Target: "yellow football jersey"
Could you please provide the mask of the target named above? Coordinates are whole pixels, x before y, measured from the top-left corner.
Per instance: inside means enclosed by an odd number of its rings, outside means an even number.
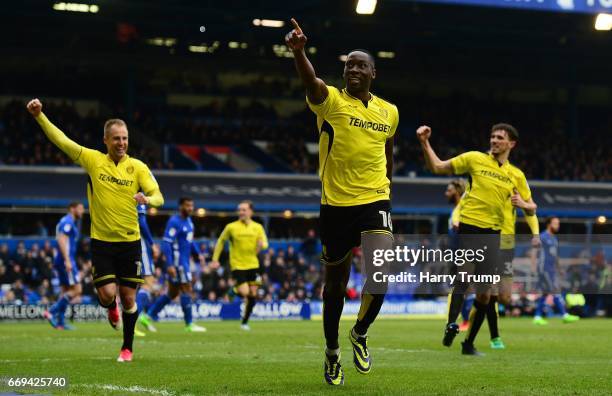
[[[322,104],[313,104],[307,99],[308,106],[317,116],[317,124],[319,132],[319,174],[322,184],[321,203],[334,206],[349,206],[365,204],[390,198],[390,182],[386,175],[386,164],[385,147],[387,140],[395,134],[399,120],[399,114],[396,106],[372,94],[367,104],[350,95],[345,89],[339,90],[334,87],[328,86],[329,95]]]
[[[259,267],[258,252],[258,242],[262,250],[268,248],[268,241],[263,226],[257,222],[251,221],[248,223],[238,220],[231,223],[227,224],[217,241],[213,255],[213,261],[218,261],[226,241],[230,242],[230,266],[231,270],[242,270],[255,269]]]
[[[88,186],[87,191],[91,221],[91,238],[108,242],[130,242],[140,239],[140,234],[137,210],[137,202],[133,199],[134,195],[141,191],[149,198],[149,205],[156,207],[162,206],[164,201],[157,182],[150,170],[143,162],[125,155],[117,165],[108,155],[79,145],[70,139],[41,113],[36,119],[49,139],[73,160],[84,168],[88,175]]]
[[[532,196],[526,179],[522,171],[507,161],[500,165],[492,155],[486,153],[471,151],[452,158],[451,165],[455,174],[468,174],[468,181],[469,187],[463,197],[460,216],[460,222],[482,228],[488,228],[500,231],[504,225],[516,220],[516,212],[509,212],[507,206],[510,202],[510,198],[516,189],[524,201],[528,201]]]

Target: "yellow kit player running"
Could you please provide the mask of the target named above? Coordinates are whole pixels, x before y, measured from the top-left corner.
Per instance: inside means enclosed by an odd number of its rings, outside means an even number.
[[[142,162],[127,155],[128,143],[128,131],[125,122],[119,119],[108,120],[104,126],[104,142],[108,150],[107,154],[81,146],[68,138],[63,132],[50,122],[42,111],[42,104],[38,99],[34,99],[27,104],[28,110],[39,124],[50,141],[60,148],[69,158],[84,168],[88,175],[88,186],[87,190],[91,222],[91,247],[93,280],[96,287],[100,305],[108,309],[108,319],[113,328],[118,329],[122,317],[123,321],[123,343],[118,362],[132,361],[132,347],[136,320],[138,315],[135,300],[136,291],[139,284],[143,283],[141,275],[141,249],[137,205],[144,204],[156,207],[163,205],[164,200],[157,183],[149,168]],[[122,306],[122,313],[120,316],[116,298],[119,293]]]
[[[534,215],[537,207],[532,198],[530,189],[523,173],[517,168],[510,165],[508,158],[518,139],[518,131],[510,124],[496,124],[491,129],[489,153],[470,151],[445,161],[439,159],[429,142],[431,129],[425,125],[417,129],[417,136],[420,141],[427,166],[434,174],[467,174],[469,186],[462,200],[459,225],[459,244],[461,248],[470,250],[485,249],[484,261],[475,263],[476,275],[491,275],[498,268],[500,241],[499,234],[508,214],[504,212],[508,201],[515,207],[525,210],[528,215]],[[487,312],[491,291],[490,284],[483,282],[478,284],[476,297],[470,318],[470,325],[466,339],[462,344],[462,354],[479,355],[473,344]],[[449,347],[460,328],[455,322],[463,304],[463,297],[470,284],[457,282],[454,286],[443,343]]]
[[[494,293],[492,293],[487,310],[487,320],[491,337],[490,346],[493,349],[505,349],[505,345],[499,335],[497,303],[501,303],[508,307],[511,302],[511,298],[513,278],[513,267],[512,263],[514,258],[515,240],[515,231],[517,212],[512,199],[506,201],[504,209],[504,220],[500,232],[500,254],[495,273],[501,276],[501,280]],[[536,247],[539,246],[539,225],[537,216],[524,213],[528,225],[532,233],[532,246]],[[454,221],[459,222],[462,200],[456,207],[453,213],[452,217]],[[459,301],[462,297],[458,294],[451,293],[450,298]],[[519,171],[516,168],[514,172]],[[464,305],[463,310],[467,308]]]
[[[307,104],[316,115],[319,138],[319,175],[322,183],[320,215],[320,232],[323,251],[321,260],[325,266],[325,283],[323,293],[323,322],[326,345],[324,368],[324,378],[329,385],[343,385],[344,375],[340,362],[338,331],[352,260],[352,249],[360,244],[364,235],[364,258],[367,254],[366,243],[377,249],[391,249],[393,242],[391,219],[390,187],[393,164],[393,138],[399,122],[399,115],[396,106],[370,93],[370,86],[376,75],[374,58],[366,50],[355,50],[348,53],[343,73],[345,87],[341,89],[326,85],[318,76],[303,50],[307,39],[297,22],[292,19],[294,29],[286,35],[285,41],[294,54],[295,66],[305,88]],[[358,372],[366,375],[371,369],[371,359],[367,344],[367,331],[380,311],[386,291],[386,285],[375,285],[366,267],[367,280],[363,288],[361,306],[356,324],[348,334],[353,348],[353,361]],[[366,258],[366,265],[372,262]]]
[[[260,251],[268,248],[268,241],[263,226],[252,220],[253,212],[253,205],[251,201],[243,201],[238,206],[237,212],[240,219],[231,223],[225,227],[217,241],[212,258],[212,265],[218,267],[220,255],[227,240],[230,244],[230,269],[236,285],[236,291],[246,302],[241,324],[243,330],[250,330],[248,323],[249,318],[256,303],[258,286],[262,285],[259,270],[260,265],[258,255]]]

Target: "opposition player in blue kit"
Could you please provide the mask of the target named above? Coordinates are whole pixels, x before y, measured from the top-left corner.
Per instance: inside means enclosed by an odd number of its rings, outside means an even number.
[[[543,311],[546,304],[546,300],[549,294],[553,294],[553,301],[556,308],[563,318],[563,323],[570,323],[579,320],[578,316],[572,315],[566,312],[564,303],[559,288],[557,276],[559,270],[558,266],[559,254],[559,243],[555,234],[559,231],[560,225],[560,221],[558,217],[549,217],[546,221],[546,230],[540,234],[541,246],[541,250],[538,259],[537,266],[538,282],[542,292],[541,296],[537,301],[534,319],[534,324],[539,325],[545,325],[549,323],[543,317]]]
[[[84,207],[82,203],[78,202],[71,202],[68,207],[68,213],[62,217],[56,227],[56,237],[58,245],[57,253],[54,258],[54,263],[53,265],[58,277],[62,292],[58,300],[49,310],[44,312],[44,316],[54,328],[68,330],[73,330],[71,326],[65,323],[65,312],[71,301],[80,295],[82,291],[76,259],[77,244],[79,239],[79,230],[77,222],[81,219],[84,212]]]
[[[193,242],[194,227],[191,217],[194,210],[194,200],[183,196],[179,201],[179,213],[171,217],[167,223],[161,247],[165,258],[165,271],[169,281],[168,293],[161,296],[156,301],[149,309],[146,316],[141,314],[141,323],[146,327],[151,324],[151,320],[158,321],[158,315],[165,306],[180,294],[180,302],[184,315],[186,326],[185,330],[189,332],[205,332],[206,329],[193,323],[192,312],[192,277],[190,269],[190,259],[192,254],[197,255],[200,261],[200,265],[204,267],[204,259],[196,243]]]
[[[137,208],[139,225],[141,234],[142,266],[142,274],[144,281],[143,285],[139,289],[136,296],[136,300],[138,308],[139,318],[139,323],[145,327],[149,331],[155,332],[156,328],[150,322],[147,327],[143,322],[143,317],[142,313],[147,311],[151,304],[151,295],[155,282],[155,275],[154,256],[158,253],[159,248],[154,242],[153,237],[147,222],[147,207],[143,204],[139,204]],[[144,336],[145,334],[135,329],[135,336]]]

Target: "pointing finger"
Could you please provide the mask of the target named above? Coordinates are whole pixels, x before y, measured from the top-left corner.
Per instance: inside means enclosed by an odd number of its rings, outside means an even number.
[[[291,22],[293,25],[298,34],[302,34],[303,33],[297,21],[293,18],[291,18]]]

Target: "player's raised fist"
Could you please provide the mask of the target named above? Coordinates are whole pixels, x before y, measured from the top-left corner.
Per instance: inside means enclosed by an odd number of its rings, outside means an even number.
[[[39,116],[42,110],[42,104],[39,99],[35,98],[37,99],[32,99],[26,106],[28,111],[31,115],[35,117]]]
[[[416,134],[419,141],[424,142],[428,140],[431,135],[431,128],[427,126],[422,126],[417,129]]]
[[[285,36],[285,41],[288,47],[293,51],[298,51],[303,49],[307,41],[307,37],[304,34],[297,21],[293,18],[291,18],[291,22],[294,28]]]

